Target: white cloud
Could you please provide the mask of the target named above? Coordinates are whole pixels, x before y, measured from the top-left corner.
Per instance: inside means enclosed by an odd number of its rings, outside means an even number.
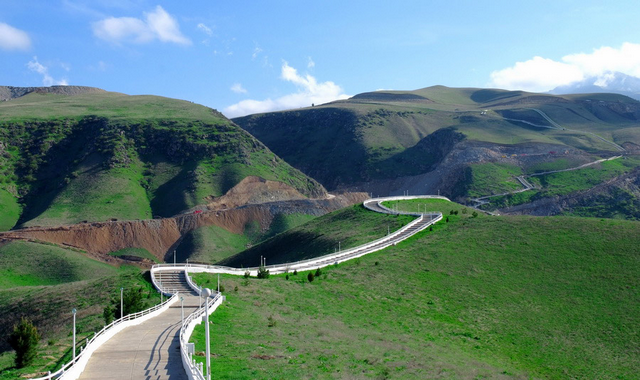
[[[242,94],[247,93],[247,91],[240,83],[236,83],[232,85],[230,89],[235,93]]]
[[[25,32],[19,29],[13,27],[5,23],[0,23],[0,49],[7,50],[28,50],[31,46],[31,41],[29,35]]]
[[[540,57],[536,57],[524,62],[517,62],[514,66],[492,72],[490,86],[512,90],[523,90],[537,92],[543,92],[551,90],[559,86],[567,85],[592,77],[605,78],[610,72],[619,72],[640,78],[640,44],[624,43],[620,48],[604,47],[595,50],[591,53],[570,54],[563,57],[560,62]]]
[[[255,60],[263,51],[264,50],[258,47],[255,47],[251,58]]]
[[[228,117],[236,117],[251,114],[311,106],[313,104],[320,104],[340,99],[344,99],[348,98],[341,87],[333,82],[329,81],[319,83],[316,78],[308,74],[303,76],[299,74],[295,68],[289,66],[287,62],[283,62],[281,70],[281,79],[296,85],[298,91],[275,99],[257,100],[247,99],[225,108],[223,113]]]
[[[69,85],[66,79],[55,80],[49,73],[48,67],[41,64],[36,56],[34,56],[32,61],[27,62],[27,67],[32,71],[42,75],[42,79],[43,85],[47,86],[56,85]]]
[[[191,41],[180,32],[178,22],[159,5],[154,11],[144,13],[144,20],[131,17],[111,17],[96,22],[92,24],[94,35],[99,38],[114,43],[129,42],[141,44],[150,42],[156,40],[186,45],[191,44]]]
[[[213,32],[211,28],[202,23],[197,24],[197,28],[209,36],[213,36]]]
[[[308,57],[308,61],[307,66],[308,69],[311,69],[315,67],[315,63],[311,57]]]

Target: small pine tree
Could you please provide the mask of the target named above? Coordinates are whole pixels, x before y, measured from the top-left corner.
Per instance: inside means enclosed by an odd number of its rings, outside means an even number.
[[[245,279],[248,279],[250,276],[250,271],[246,270],[248,271],[245,271],[244,276]]]
[[[317,269],[315,273],[315,277],[318,277],[322,275],[322,272],[320,268],[317,268]]]
[[[14,326],[13,330],[9,337],[8,341],[11,347],[16,351],[15,364],[17,368],[22,368],[30,364],[35,359],[37,352],[36,350],[40,337],[37,329],[29,319],[22,317],[20,322]]]
[[[104,308],[103,313],[103,317],[105,321],[105,325],[109,325],[114,319],[115,312],[115,308],[111,305],[108,305]]]
[[[307,275],[308,282],[313,282],[314,278],[314,274],[313,272],[309,272],[308,277]]]
[[[268,279],[270,275],[269,270],[266,270],[266,268],[262,266],[260,266],[258,270],[257,277],[257,278],[262,279]]]
[[[293,275],[297,275],[298,274],[297,270],[294,270]]]

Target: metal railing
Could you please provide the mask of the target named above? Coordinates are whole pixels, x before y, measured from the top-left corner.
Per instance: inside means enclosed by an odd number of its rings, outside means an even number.
[[[207,380],[204,374],[202,363],[197,363],[193,357],[194,353],[194,345],[189,343],[189,339],[196,325],[203,321],[198,319],[204,316],[206,308],[201,306],[199,309],[189,315],[183,322],[180,331],[179,338],[182,363],[188,378],[191,380]],[[223,302],[224,298],[221,293],[217,293],[207,301],[209,304],[209,314],[213,313],[219,304]]]
[[[120,327],[127,322],[135,320],[153,313],[168,306],[172,303],[177,300],[178,295],[176,294],[162,303],[145,310],[127,315],[112,322],[96,333],[90,340],[86,340],[86,344],[80,347],[80,353],[72,360],[64,365],[58,370],[43,377],[32,379],[35,380],[66,379],[75,378],[65,375],[75,370],[74,366],[83,360],[85,365],[92,353],[101,345],[107,341],[110,337],[103,339],[114,330]],[[75,376],[76,379],[81,372],[81,370]]]

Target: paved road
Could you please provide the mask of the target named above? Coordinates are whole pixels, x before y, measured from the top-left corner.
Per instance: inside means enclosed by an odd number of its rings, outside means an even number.
[[[95,380],[110,379],[160,380],[165,379],[177,380],[188,379],[183,368],[179,348],[179,335],[181,320],[181,306],[178,301],[170,307],[167,311],[136,326],[129,327],[120,332],[94,352],[79,379]],[[199,296],[185,296],[184,305],[184,313],[185,317],[197,309],[199,305]]]

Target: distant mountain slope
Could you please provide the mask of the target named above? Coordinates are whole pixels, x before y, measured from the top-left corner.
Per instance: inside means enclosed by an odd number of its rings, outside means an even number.
[[[567,85],[558,87],[550,91],[551,94],[574,94],[597,93],[615,93],[625,95],[640,101],[640,78],[631,76],[618,72],[610,72],[601,76],[585,78],[584,80]]]
[[[259,139],[278,155],[331,190],[344,189],[372,192],[376,195],[411,193],[440,193],[461,199],[469,196],[466,169],[471,165],[491,162],[512,165],[524,172],[531,166],[564,158],[569,162],[577,161],[584,162],[618,154],[622,148],[625,154],[640,153],[640,102],[618,94],[586,94],[561,96],[494,89],[456,88],[435,86],[413,91],[380,91],[356,95],[349,99],[303,109],[246,116],[232,120]]]
[[[190,102],[152,96],[131,96],[83,87],[66,87],[38,89],[5,88],[1,90],[16,95],[0,104],[0,217],[4,230],[15,226],[45,226],[114,219],[146,219],[156,216],[170,216],[221,195],[249,175],[288,184],[305,196],[316,197],[326,194],[323,187],[286,163],[253,137],[232,123],[217,111]]]

